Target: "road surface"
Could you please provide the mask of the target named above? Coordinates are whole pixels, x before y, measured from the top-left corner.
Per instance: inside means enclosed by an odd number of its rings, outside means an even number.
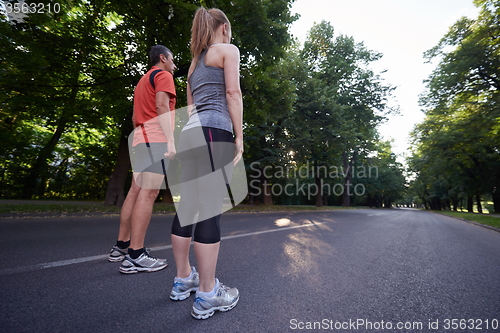
[[[311,212],[229,213],[223,216],[221,226],[223,234],[217,276],[226,285],[239,287],[241,297],[238,305],[228,313],[217,313],[211,318],[200,322],[190,317],[193,296],[182,302],[171,301],[168,296],[175,273],[169,233],[173,215],[155,215],[152,219],[146,242],[156,256],[169,259],[170,265],[161,272],[123,275],[118,272],[119,264],[107,262],[107,254],[117,237],[118,217],[87,217],[0,219],[0,253],[2,260],[0,271],[0,332],[9,332],[298,332],[500,332],[500,233],[448,217],[428,212],[408,209],[364,210]]]

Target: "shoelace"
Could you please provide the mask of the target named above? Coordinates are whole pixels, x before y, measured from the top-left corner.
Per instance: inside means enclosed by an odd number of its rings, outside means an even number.
[[[146,248],[144,253],[146,257],[151,258],[149,259],[157,260],[157,258],[151,255],[149,251],[151,250]]]
[[[224,285],[220,282],[219,283],[219,287],[217,291],[217,295],[218,297],[222,296],[222,293],[225,292],[230,289],[229,287]]]

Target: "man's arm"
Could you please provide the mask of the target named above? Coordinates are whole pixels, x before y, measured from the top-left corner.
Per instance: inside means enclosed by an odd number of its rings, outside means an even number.
[[[161,127],[165,135],[167,141],[168,149],[167,153],[165,153],[165,157],[172,159],[175,157],[176,152],[174,142],[173,128],[171,120],[169,105],[170,98],[167,92],[160,91],[156,93],[156,111],[158,115],[158,119]]]

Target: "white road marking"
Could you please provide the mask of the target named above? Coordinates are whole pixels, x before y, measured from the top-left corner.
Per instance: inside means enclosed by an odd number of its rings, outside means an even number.
[[[19,267],[15,268],[11,268],[5,269],[0,270],[0,276],[8,275],[33,271],[44,269],[64,266],[98,260],[103,260],[108,258],[108,254],[103,254],[105,255],[100,255],[64,260]],[[274,232],[299,228],[315,226],[321,225],[328,222],[316,222],[314,223],[279,228],[275,229],[265,230],[248,233],[238,234],[227,236],[221,237],[221,240],[226,240],[231,239],[251,236]],[[153,247],[149,250],[158,251],[172,248],[172,245]]]

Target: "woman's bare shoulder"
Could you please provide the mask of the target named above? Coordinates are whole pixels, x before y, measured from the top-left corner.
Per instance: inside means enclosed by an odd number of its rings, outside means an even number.
[[[239,53],[239,50],[237,46],[233,44],[223,43],[216,43],[218,44],[213,44],[212,47],[217,49],[219,51],[226,53]]]

